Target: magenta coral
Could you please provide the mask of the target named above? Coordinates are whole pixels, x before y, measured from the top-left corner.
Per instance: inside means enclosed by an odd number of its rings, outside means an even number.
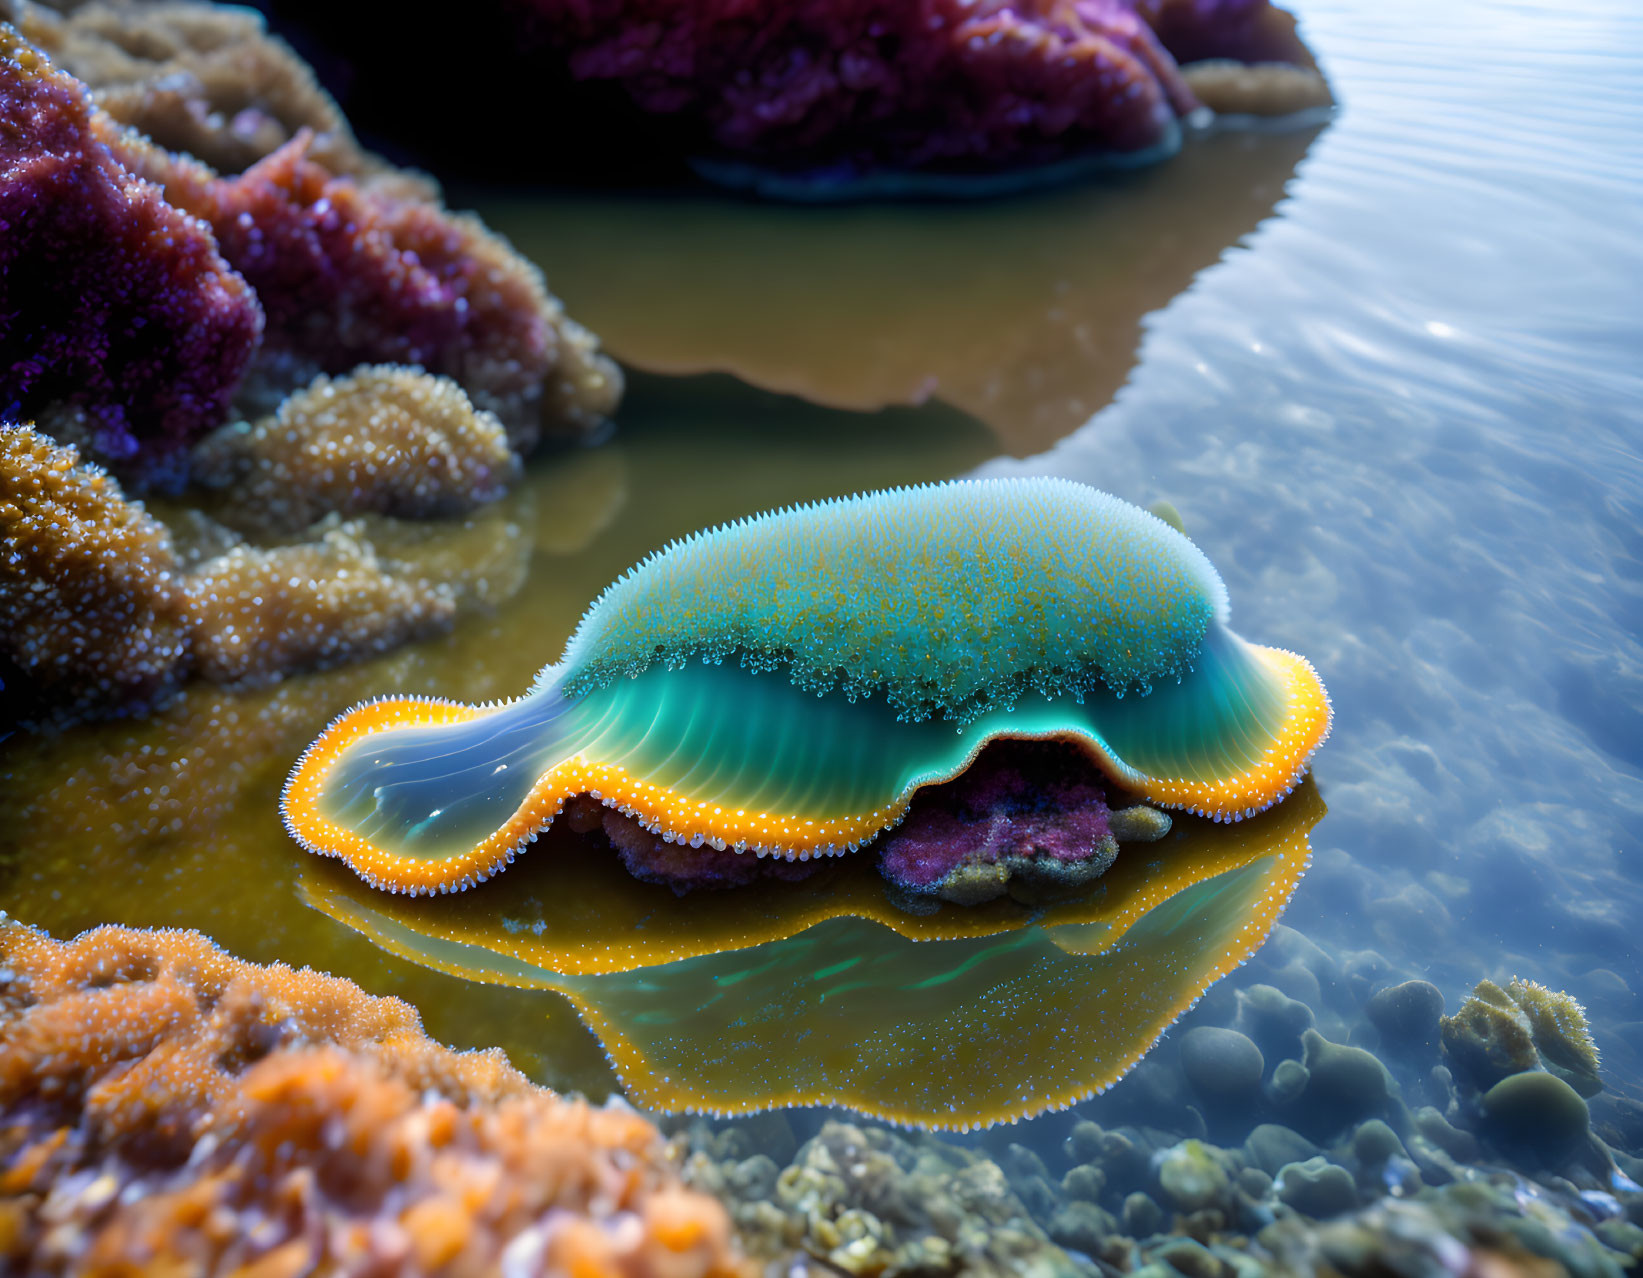
[[[132,174],[103,144],[82,84],[56,70],[9,27],[0,23],[0,250],[0,418],[37,419],[58,435],[73,434],[102,460],[126,462],[126,472],[153,480],[178,465],[184,445],[221,421],[257,343],[263,317],[252,291],[221,257],[208,227],[167,204],[160,191]]]
[[[250,282],[268,315],[264,359],[303,370],[342,374],[365,362],[415,365],[458,382],[480,408],[496,413],[521,451],[533,444],[542,425],[587,428],[614,408],[621,376],[574,324],[565,319],[535,268],[474,218],[405,194],[403,186],[338,177],[308,155],[315,137],[305,129],[284,146],[236,177],[220,178],[201,167],[150,150],[143,159],[148,172],[163,182],[168,199],[211,223],[227,260]]]
[[[1293,36],[1292,23],[1265,0],[839,0],[825,5],[782,0],[752,8],[739,0],[535,0],[535,8],[569,53],[571,72],[580,79],[618,81],[646,111],[672,117],[698,149],[811,181],[847,183],[882,171],[980,175],[1102,153],[1135,153],[1171,144],[1175,118],[1198,105],[1170,53],[1172,40],[1190,58],[1311,60]]]
[[[918,791],[903,823],[882,838],[879,865],[886,877],[909,892],[969,903],[1004,895],[1038,894],[1059,887],[1078,887],[1109,868],[1117,850],[1109,825],[1109,811],[1097,772],[1075,750],[1059,744],[1007,741],[994,742],[959,779]]]

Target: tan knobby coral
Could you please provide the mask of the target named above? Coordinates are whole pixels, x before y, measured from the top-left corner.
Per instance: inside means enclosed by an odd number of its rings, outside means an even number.
[[[27,698],[10,708],[19,719],[68,721],[83,715],[146,707],[191,671],[215,683],[259,679],[360,658],[448,628],[460,613],[506,600],[523,585],[530,560],[531,534],[516,521],[531,510],[510,499],[455,522],[411,523],[372,514],[349,522],[328,514],[293,543],[258,546],[194,509],[175,513],[183,545],[141,505],[127,500],[111,477],[28,427],[0,426],[0,616],[0,680],[19,686]]]
[[[1441,1040],[1453,1069],[1482,1091],[1508,1075],[1537,1067],[1538,1060],[1528,1020],[1511,997],[1494,982],[1482,979],[1454,1015],[1440,1020]]]
[[[1570,1075],[1580,1076],[1576,1087],[1585,1095],[1593,1095],[1602,1086],[1598,1081],[1600,1058],[1583,1005],[1569,993],[1551,989],[1535,981],[1514,977],[1505,990],[1526,1016],[1535,1045],[1544,1062]],[[1580,1083],[1590,1086],[1590,1090],[1582,1090]]]
[[[1315,69],[1278,62],[1248,64],[1232,60],[1208,60],[1183,66],[1180,70],[1183,79],[1196,97],[1215,112],[1224,115],[1280,116],[1302,111],[1327,109],[1333,106],[1334,98],[1326,81]]]
[[[445,584],[398,576],[383,564],[358,525],[334,523],[314,541],[262,550],[242,545],[208,562],[186,579],[198,672],[215,683],[270,676],[305,667],[332,664],[388,649],[447,628],[456,616],[456,596]]]
[[[1493,981],[1482,980],[1453,1016],[1440,1020],[1443,1046],[1456,1073],[1482,1092],[1508,1076],[1544,1066],[1588,1098],[1603,1089],[1599,1074],[1599,1057],[1582,1005],[1566,992],[1552,990],[1536,982],[1514,977],[1504,989]]]
[[[723,1206],[682,1186],[656,1128],[626,1107],[569,1102],[529,1083],[498,1051],[458,1054],[426,1039],[415,1010],[398,999],[370,997],[346,979],[235,960],[198,933],[103,927],[65,944],[6,919],[0,937],[0,1257],[27,1272],[255,1272],[552,1273],[696,1278],[745,1273]]]
[[[168,150],[187,152],[222,173],[236,174],[277,149],[304,127],[316,132],[311,156],[335,174],[373,175],[388,171],[384,162],[361,149],[333,99],[322,89],[312,71],[287,44],[267,32],[263,19],[253,9],[209,4],[96,2],[77,6],[67,13],[23,0],[16,4],[16,21],[25,36],[63,69],[90,87],[94,101],[116,120],[140,131]],[[432,184],[418,184],[432,195]]]
[[[456,516],[500,497],[520,471],[502,423],[491,413],[476,409],[456,382],[405,366],[364,366],[341,378],[321,377],[283,402],[275,416],[222,428],[196,447],[191,468],[197,480],[227,491],[218,516],[237,526],[267,532],[299,531],[332,512],[347,516],[372,513],[415,519]]]
[[[166,687],[186,656],[188,614],[169,535],[139,504],[127,502],[114,480],[98,467],[80,464],[75,448],[59,446],[27,426],[0,426],[0,659],[13,666],[38,700],[52,702],[70,713],[145,702]]]

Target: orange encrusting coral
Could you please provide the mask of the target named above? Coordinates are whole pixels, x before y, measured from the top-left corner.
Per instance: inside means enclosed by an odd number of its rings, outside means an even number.
[[[717,806],[636,777],[623,767],[577,754],[545,770],[510,817],[471,849],[434,859],[399,854],[328,818],[319,806],[328,778],[346,750],[371,734],[394,728],[427,727],[465,722],[488,712],[482,708],[432,699],[387,698],[360,705],[334,721],[297,762],[282,798],[282,813],[292,836],[314,852],[340,858],[368,882],[384,890],[417,894],[461,891],[502,870],[550,824],[569,799],[585,793],[682,843],[723,845],[794,859],[841,854],[867,842],[899,821],[913,798],[911,789],[884,806],[822,819]],[[1152,802],[1220,820],[1235,820],[1265,809],[1291,792],[1330,727],[1330,705],[1320,680],[1307,660],[1284,650],[1257,648],[1256,653],[1280,671],[1287,706],[1283,729],[1256,766],[1212,782],[1144,775],[1115,759],[1102,743],[1070,732],[1054,734],[1081,746],[1101,769]],[[974,751],[951,775],[962,772],[974,758]]]
[[[101,927],[65,944],[7,919],[0,927],[0,1219],[0,1264],[32,1272],[408,1272],[477,1273],[510,1261],[519,1271],[694,1278],[747,1273],[721,1205],[682,1186],[657,1129],[630,1109],[562,1100],[514,1071],[500,1052],[455,1053],[426,1039],[414,1009],[397,999],[372,997],[338,977],[237,961],[197,933]]]

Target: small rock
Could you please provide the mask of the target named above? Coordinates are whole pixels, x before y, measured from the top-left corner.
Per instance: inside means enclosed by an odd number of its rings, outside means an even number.
[[[1317,1219],[1327,1219],[1352,1210],[1358,1206],[1357,1192],[1351,1175],[1343,1168],[1328,1162],[1323,1157],[1314,1157],[1303,1162],[1288,1164],[1280,1170],[1277,1180],[1279,1200],[1300,1213]]]
[[[1283,1060],[1275,1069],[1269,1087],[1269,1095],[1274,1104],[1284,1106],[1296,1099],[1305,1089],[1310,1079],[1309,1071],[1297,1060]]]
[[[1109,1214],[1090,1202],[1074,1201],[1061,1205],[1049,1219],[1045,1232],[1059,1245],[1092,1255],[1099,1252],[1108,1236],[1116,1232],[1116,1222]]]
[[[1074,1125],[1064,1143],[1064,1149],[1069,1159],[1076,1163],[1092,1163],[1100,1156],[1102,1146],[1103,1130],[1097,1123],[1082,1119]]]
[[[1124,1200],[1121,1220],[1123,1232],[1133,1238],[1139,1239],[1149,1237],[1160,1232],[1165,1224],[1164,1213],[1149,1196],[1138,1191],[1130,1194]]]
[[[1023,1180],[1036,1177],[1048,1180],[1050,1172],[1040,1156],[1029,1148],[1018,1143],[1010,1143],[1003,1158],[999,1160],[1011,1180]]]
[[[1266,1066],[1260,1049],[1247,1035],[1232,1029],[1201,1026],[1188,1032],[1181,1041],[1180,1054],[1182,1068],[1189,1084],[1203,1099],[1219,1103],[1247,1102],[1259,1087]]]
[[[1303,1033],[1304,1064],[1309,1076],[1305,1089],[1291,1105],[1292,1116],[1319,1133],[1333,1132],[1357,1120],[1386,1113],[1396,1089],[1384,1065],[1365,1049],[1330,1042],[1314,1029]]]
[[[1260,1124],[1252,1130],[1244,1145],[1244,1155],[1247,1162],[1270,1175],[1276,1175],[1285,1164],[1302,1162],[1317,1155],[1320,1151],[1312,1142],[1287,1127],[1277,1124]]]
[[[1070,1201],[1085,1201],[1094,1203],[1099,1201],[1106,1186],[1106,1176],[1097,1166],[1082,1164],[1073,1167],[1062,1177],[1061,1188],[1062,1197]]]
[[[1224,1278],[1228,1267],[1206,1247],[1191,1238],[1182,1238],[1170,1242],[1156,1249],[1152,1254],[1153,1259],[1162,1261],[1187,1278]]]
[[[1537,1071],[1512,1074],[1494,1085],[1482,1098],[1483,1132],[1495,1144],[1532,1153],[1548,1163],[1554,1163],[1574,1152],[1590,1133],[1590,1112],[1585,1100],[1567,1083],[1550,1073]]]
[[[1118,1192],[1148,1184],[1151,1180],[1151,1167],[1150,1152],[1120,1132],[1103,1132],[1097,1159],[1106,1176],[1108,1185]]]
[[[1217,1204],[1226,1197],[1229,1187],[1229,1178],[1209,1147],[1199,1140],[1188,1140],[1160,1152],[1156,1161],[1160,1185],[1181,1211],[1190,1212]]]
[[[1108,819],[1108,830],[1120,844],[1136,842],[1155,842],[1165,837],[1171,829],[1172,821],[1168,814],[1158,809],[1145,805],[1137,805],[1110,812]]]
[[[1273,1182],[1273,1177],[1259,1167],[1244,1167],[1238,1174],[1235,1182],[1238,1189],[1252,1201],[1259,1202],[1270,1192]]]
[[[1266,1059],[1277,1059],[1293,1055],[1299,1050],[1301,1034],[1315,1023],[1311,1008],[1304,1003],[1289,997],[1272,985],[1256,984],[1237,992],[1238,1008],[1233,1027],[1253,1040]]]
[[[1354,1133],[1351,1143],[1351,1152],[1362,1167],[1369,1168],[1379,1167],[1395,1156],[1407,1158],[1408,1152],[1399,1136],[1381,1119],[1371,1119],[1361,1124]]]
[[[1417,1110],[1414,1115],[1415,1126],[1419,1134],[1453,1158],[1461,1162],[1469,1162],[1477,1159],[1478,1149],[1476,1139],[1469,1133],[1454,1126],[1435,1108],[1427,1106]]]
[[[1410,980],[1381,990],[1370,998],[1365,1006],[1365,1015],[1379,1032],[1386,1047],[1406,1055],[1427,1054],[1436,1049],[1444,1003],[1443,996],[1436,986],[1424,980]]]

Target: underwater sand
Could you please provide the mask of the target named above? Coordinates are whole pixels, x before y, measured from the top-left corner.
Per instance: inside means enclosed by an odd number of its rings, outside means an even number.
[[[1214,1022],[1238,986],[1265,979],[1312,1003],[1332,1037],[1354,1031],[1326,977],[1332,963],[1435,981],[1453,1006],[1478,977],[1518,974],[1570,991],[1590,1005],[1610,1094],[1643,1097],[1643,647],[1643,18],[1631,0],[1587,0],[1577,13],[1541,4],[1307,1],[1297,7],[1345,106],[1323,132],[1201,138],[1159,170],[994,205],[774,210],[731,199],[489,197],[483,210],[539,261],[569,308],[640,375],[612,440],[590,452],[539,456],[506,511],[529,576],[510,600],[445,637],[377,661],[239,695],[198,687],[159,717],[0,746],[0,906],[61,936],[102,921],[199,927],[245,958],[315,964],[416,1002],[433,1036],[461,1046],[499,1043],[535,1077],[600,1096],[613,1085],[597,1046],[557,995],[468,984],[392,958],[301,902],[300,880],[319,871],[280,829],[274,799],[301,746],[347,703],[378,692],[413,691],[477,700],[521,692],[607,581],[673,535],[781,503],[973,472],[1065,474],[1142,503],[1169,500],[1227,581],[1240,633],[1308,654],[1333,693],[1337,725],[1314,770],[1331,813],[1313,832],[1315,859],[1273,943],[1192,1015]],[[1126,1081],[1087,1111],[1113,1124],[1144,1101]],[[1050,1149],[1072,1117],[1053,1114],[1009,1138]],[[200,751],[180,780],[161,759]]]

